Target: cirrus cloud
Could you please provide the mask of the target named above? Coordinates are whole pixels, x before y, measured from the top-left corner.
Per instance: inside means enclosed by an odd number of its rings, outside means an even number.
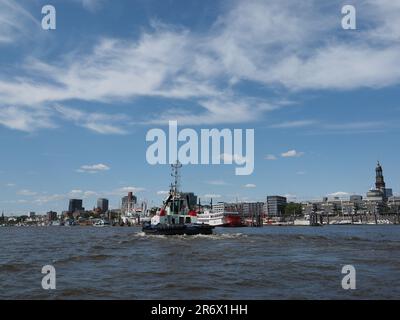
[[[77,172],[84,173],[97,173],[102,171],[106,171],[110,170],[110,167],[104,164],[100,163],[99,164],[87,165],[82,165],[77,171]]]

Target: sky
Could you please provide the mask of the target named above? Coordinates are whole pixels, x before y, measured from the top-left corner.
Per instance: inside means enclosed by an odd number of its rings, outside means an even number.
[[[195,192],[203,201],[264,201],[267,195],[285,195],[292,201],[319,199],[325,195],[347,197],[351,194],[365,194],[373,185],[377,159],[382,163],[387,187],[400,191],[399,157],[400,73],[400,2],[388,0],[341,1],[291,0],[238,1],[144,0],[45,0],[18,1],[0,0],[0,211],[10,214],[67,210],[68,198],[83,198],[85,208],[92,209],[99,197],[109,198],[111,207],[117,208],[123,195],[131,191],[151,205],[160,205],[171,182],[169,165],[150,165],[146,160],[146,133],[153,128],[167,129],[168,120],[176,120],[181,128],[255,129],[255,170],[250,176],[236,176],[233,165],[187,165],[182,168],[181,190]],[[343,30],[341,7],[346,4],[354,4],[357,14],[357,30]],[[49,3],[56,8],[56,30],[43,30],[41,8]]]

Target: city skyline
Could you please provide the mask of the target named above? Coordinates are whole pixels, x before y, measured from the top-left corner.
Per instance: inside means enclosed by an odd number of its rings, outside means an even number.
[[[339,192],[326,195],[318,199],[298,199],[290,195],[267,194],[264,198],[259,200],[245,199],[240,200],[237,198],[233,201],[219,201],[217,196],[217,201],[213,201],[213,197],[209,197],[210,203],[202,203],[202,205],[206,205],[223,203],[227,204],[231,203],[242,203],[253,204],[262,203],[267,207],[268,198],[280,198],[284,199],[285,203],[301,203],[305,204],[309,203],[318,202],[335,201],[340,200],[353,202],[352,198],[357,201],[361,200],[375,202],[386,202],[390,203],[392,199],[398,201],[398,193],[394,192],[391,187],[386,185],[382,167],[378,160],[375,170],[375,187],[372,187],[364,193],[353,193]],[[161,202],[155,204],[144,199],[139,204],[136,196],[132,191],[128,191],[127,195],[121,196],[118,207],[109,207],[109,199],[105,198],[96,198],[93,206],[90,205],[85,208],[85,204],[84,199],[68,198],[68,206],[60,211],[60,214],[68,212],[70,214],[76,211],[81,212],[87,211],[88,212],[100,209],[104,213],[110,210],[127,210],[127,200],[132,197],[131,203],[139,207],[161,207]],[[194,193],[184,189],[181,193],[192,198],[191,205],[194,206],[202,199]],[[167,196],[166,190],[163,194],[164,198]],[[35,211],[29,211],[29,214],[36,213]],[[54,211],[50,210],[45,213],[47,214]],[[16,215],[14,212],[10,215]],[[2,214],[5,214],[3,209]]]
[[[0,0],[0,145],[2,152],[0,160],[0,211],[16,214],[65,210],[70,198],[83,199],[89,209],[95,205],[97,198],[107,198],[111,208],[118,208],[121,197],[132,191],[141,200],[159,206],[170,184],[169,165],[150,166],[146,161],[146,131],[155,128],[166,128],[169,120],[177,120],[179,128],[254,129],[255,133],[255,170],[251,176],[237,177],[231,165],[186,165],[182,171],[182,190],[193,192],[204,201],[264,201],[267,195],[282,195],[297,201],[319,199],[327,195],[365,194],[374,184],[374,166],[379,159],[383,167],[386,185],[399,195],[400,181],[398,141],[400,108],[400,72],[399,67],[400,49],[394,40],[400,35],[394,25],[400,15],[400,7],[386,0],[378,6],[371,1],[353,1],[357,11],[357,30],[342,30],[341,0],[323,4],[313,1],[302,1],[295,10],[285,1],[267,3],[262,1],[201,3],[194,1],[176,1],[168,4],[151,1],[53,1],[57,14],[57,29],[45,31],[41,29],[41,7],[49,3],[45,1],[22,3]]]

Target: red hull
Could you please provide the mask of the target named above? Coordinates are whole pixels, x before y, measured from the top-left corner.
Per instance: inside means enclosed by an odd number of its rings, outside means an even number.
[[[245,226],[240,216],[238,215],[227,215],[224,217],[225,223],[223,226],[224,227],[241,227]]]

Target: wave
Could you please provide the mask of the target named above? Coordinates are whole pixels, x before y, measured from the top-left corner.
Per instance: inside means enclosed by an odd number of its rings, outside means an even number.
[[[168,235],[170,236],[164,235],[148,235],[143,232],[138,232],[134,234],[138,237],[145,238],[153,239],[151,238],[158,239],[165,239],[169,238],[174,239],[182,239],[186,240],[199,239],[210,239],[215,240],[226,239],[247,238],[248,236],[247,234],[239,233],[217,233],[209,235],[197,234],[199,235]]]
[[[24,270],[28,270],[33,266],[30,265],[18,263],[14,263],[16,264],[0,264],[0,272],[19,272]]]

